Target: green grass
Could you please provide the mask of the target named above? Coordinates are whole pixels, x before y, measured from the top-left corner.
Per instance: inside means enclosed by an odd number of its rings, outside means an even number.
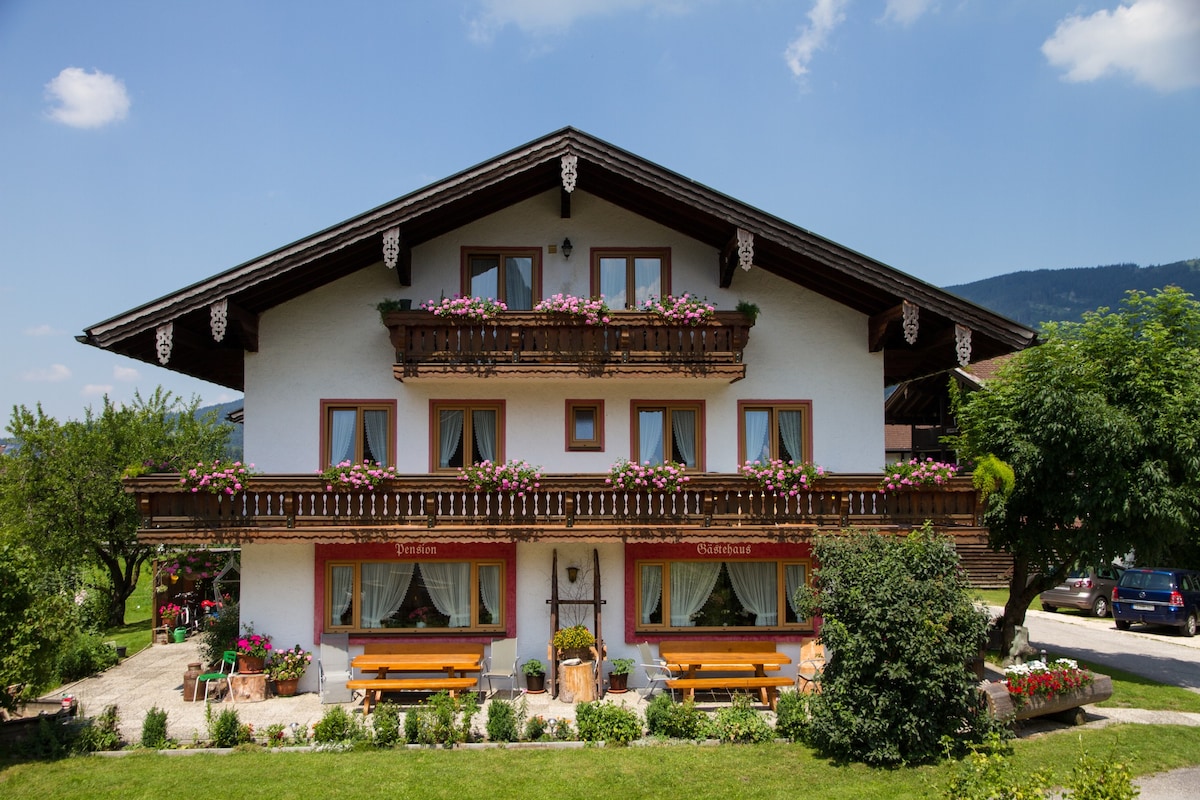
[[[239,793],[238,787],[264,787],[273,796],[311,796],[317,786],[321,797],[399,799],[485,797],[494,799],[572,797],[592,787],[606,797],[639,798],[735,797],[749,800],[803,795],[831,800],[867,797],[907,798],[938,797],[956,768],[953,763],[909,769],[872,769],[859,765],[833,765],[801,745],[699,747],[690,745],[566,750],[407,750],[342,753],[237,752],[231,755],[202,754],[179,759],[147,753],[121,758],[75,758],[57,762],[10,765],[0,772],[0,795],[27,798],[113,798],[216,797]],[[1015,743],[1014,765],[1022,772],[1046,767],[1063,780],[1084,750],[1097,757],[1119,756],[1137,776],[1200,763],[1200,728],[1124,725],[1085,731],[1065,731]]]
[[[118,646],[127,647],[127,655],[131,655],[150,645],[152,637],[153,595],[152,577],[149,565],[143,563],[137,586],[126,604],[125,625],[105,630],[103,634],[105,640],[115,641]]]

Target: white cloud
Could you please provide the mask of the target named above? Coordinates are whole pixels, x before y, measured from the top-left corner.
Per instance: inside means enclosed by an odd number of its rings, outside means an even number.
[[[47,324],[40,325],[25,329],[23,333],[27,336],[36,337],[59,335],[63,332]]]
[[[61,364],[53,364],[48,367],[26,371],[22,376],[22,380],[30,382],[60,382],[68,379],[72,376],[69,368]]]
[[[883,19],[893,21],[903,25],[909,25],[933,7],[935,0],[887,0]]]
[[[1075,82],[1093,81],[1117,73],[1127,73],[1137,82],[1165,92],[1200,86],[1200,3],[1195,0],[1132,0],[1112,11],[1102,10],[1087,17],[1074,15],[1061,20],[1053,35],[1043,43],[1042,51],[1051,65],[1065,70],[1064,80]]]
[[[789,68],[798,78],[808,74],[808,66],[817,50],[821,49],[834,29],[845,20],[844,10],[849,0],[815,0],[813,7],[808,14],[809,24],[801,31],[799,36],[787,45],[784,56]]]
[[[47,98],[56,105],[48,112],[51,118],[68,126],[80,128],[95,128],[124,119],[127,115],[131,102],[123,82],[113,76],[96,70],[90,73],[76,67],[69,67],[64,69],[45,86]]]
[[[86,384],[80,393],[85,397],[101,397],[112,394],[114,387],[113,385],[99,384]]]
[[[644,7],[657,11],[680,12],[687,10],[685,0],[481,0],[482,11],[469,21],[471,39],[478,42],[489,42],[505,25],[514,25],[525,34],[540,36],[564,32],[577,21],[586,17],[615,14]]]
[[[113,378],[118,381],[125,382],[133,382],[137,380],[139,376],[137,368],[117,366],[113,370]]]

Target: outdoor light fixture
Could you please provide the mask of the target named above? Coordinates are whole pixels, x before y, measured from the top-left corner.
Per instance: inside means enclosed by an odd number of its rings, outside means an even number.
[[[561,247],[564,259],[568,259],[574,249],[569,238],[564,238]]]
[[[569,582],[573,583],[577,581],[579,570],[579,566],[568,566],[566,569]]]

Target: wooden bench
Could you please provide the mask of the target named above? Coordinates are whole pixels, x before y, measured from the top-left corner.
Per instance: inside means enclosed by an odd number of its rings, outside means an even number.
[[[368,642],[363,645],[363,655],[386,654],[419,655],[432,654],[442,654],[452,650],[455,654],[478,654],[481,664],[485,653],[485,644],[478,643],[392,642]]]
[[[479,680],[474,677],[421,677],[417,678],[377,678],[353,679],[347,682],[347,687],[352,691],[364,691],[363,715],[370,712],[372,705],[379,702],[383,692],[396,691],[433,691],[448,690],[451,696],[456,696],[457,692],[477,686]]]
[[[737,689],[758,690],[763,703],[773,710],[775,709],[779,689],[793,685],[793,680],[785,677],[771,676],[749,676],[745,677],[722,677],[676,678],[665,681],[671,689],[683,690],[685,698],[694,700],[695,690],[700,689],[704,690],[717,689]]]
[[[672,640],[659,643],[660,657],[671,671],[683,673],[688,671],[690,665],[679,661],[674,657],[674,653],[694,652],[698,651],[727,653],[748,652],[757,652],[762,650],[762,642],[711,640]],[[756,672],[756,666],[752,664],[729,663],[720,665],[719,671],[728,672]],[[777,664],[769,664],[764,667],[775,671],[781,667]]]

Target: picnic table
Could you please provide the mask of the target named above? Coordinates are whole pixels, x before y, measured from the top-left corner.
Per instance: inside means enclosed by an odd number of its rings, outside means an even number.
[[[692,641],[664,642],[659,645],[660,654],[670,670],[679,676],[667,681],[669,687],[683,691],[686,698],[693,699],[696,689],[757,689],[764,704],[774,709],[779,689],[793,684],[794,680],[772,672],[778,672],[783,664],[791,664],[792,658],[777,650],[774,642],[734,641],[719,641]],[[726,673],[747,673],[751,675],[731,675]],[[707,673],[724,673],[720,675],[703,675]]]
[[[483,645],[469,644],[398,643],[385,645],[367,645],[367,652],[354,657],[350,666],[362,672],[365,677],[348,680],[347,685],[350,691],[364,691],[363,713],[367,714],[385,691],[435,691],[446,690],[454,697],[458,691],[474,688],[478,683],[478,676],[463,674],[480,671],[484,653]],[[405,677],[390,677],[393,673]],[[374,672],[374,678],[365,676]]]

